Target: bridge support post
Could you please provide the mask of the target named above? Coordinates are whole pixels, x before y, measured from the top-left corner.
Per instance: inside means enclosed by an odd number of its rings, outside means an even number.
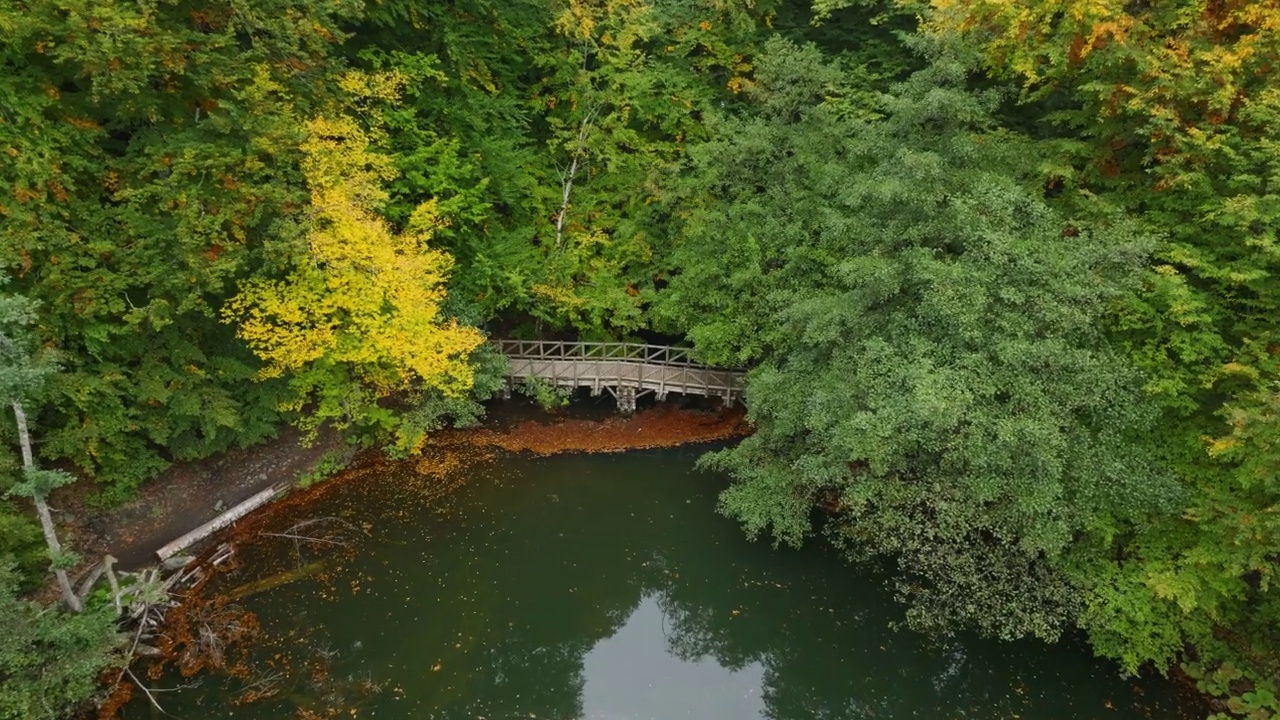
[[[636,410],[636,388],[627,386],[621,386],[617,388],[616,395],[618,410],[621,413],[627,415],[633,414]]]

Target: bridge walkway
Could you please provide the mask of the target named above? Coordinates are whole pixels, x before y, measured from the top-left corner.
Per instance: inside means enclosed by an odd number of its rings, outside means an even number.
[[[625,413],[634,412],[636,399],[651,393],[661,402],[670,392],[721,398],[727,407],[741,398],[744,372],[714,368],[694,362],[689,356],[687,348],[634,343],[497,340],[492,343],[509,361],[507,392],[518,383],[534,377],[558,387],[589,388],[594,396],[607,392],[617,399],[619,410]]]

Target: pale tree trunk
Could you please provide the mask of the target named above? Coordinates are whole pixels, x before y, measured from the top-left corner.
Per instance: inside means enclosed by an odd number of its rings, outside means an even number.
[[[580,163],[586,157],[586,144],[599,108],[595,107],[589,110],[580,124],[579,130],[570,164],[567,170],[562,173],[562,202],[556,218],[556,250],[560,253],[564,248],[564,230],[567,214],[570,208],[573,185],[578,172]]]
[[[46,500],[38,493],[32,493],[32,499],[41,523],[45,539],[51,554],[54,558],[62,556],[62,547],[57,535]],[[24,467],[27,471],[35,469],[34,457],[25,413],[20,402],[14,400],[12,407],[15,415]],[[54,572],[59,585],[63,601],[71,611],[79,613],[82,609],[81,602],[73,590],[65,569],[57,568]]]

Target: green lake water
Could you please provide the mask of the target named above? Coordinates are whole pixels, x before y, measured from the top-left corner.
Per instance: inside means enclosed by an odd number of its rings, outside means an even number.
[[[417,474],[412,463],[339,483],[303,510],[277,520],[277,532],[326,538],[332,542],[303,542],[276,536],[241,552],[239,568],[224,580],[227,587],[327,558],[329,572],[246,598],[240,605],[258,616],[262,631],[252,653],[258,679],[275,675],[268,700],[236,704],[248,681],[212,673],[193,689],[156,694],[168,713],[181,719],[341,717],[462,720],[667,720],[1015,719],[1065,720],[1199,717],[1168,681],[1124,679],[1080,644],[1002,643],[966,637],[936,643],[893,625],[903,618],[879,575],[847,565],[816,541],[800,552],[747,541],[736,524],[715,514],[716,497],[726,479],[692,468],[701,448],[679,450],[533,458],[510,456],[466,470],[467,481],[451,493],[431,492],[440,482]],[[163,716],[138,698],[125,711],[130,720]],[[153,685],[170,688],[177,680],[163,678]],[[298,522],[325,519],[288,533]]]

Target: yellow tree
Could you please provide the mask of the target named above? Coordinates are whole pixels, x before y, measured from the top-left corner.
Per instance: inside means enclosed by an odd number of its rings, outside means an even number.
[[[316,403],[303,426],[311,432],[326,419],[343,428],[353,424],[397,431],[399,450],[412,450],[422,440],[423,432],[406,432],[380,400],[398,391],[439,392],[454,398],[468,391],[474,378],[468,355],[483,343],[483,334],[441,313],[452,257],[428,245],[434,230],[442,224],[434,201],[420,205],[403,231],[396,231],[377,211],[387,198],[381,186],[395,175],[389,158],[370,151],[370,137],[351,117],[317,118],[306,124],[303,168],[310,192],[310,224],[305,251],[286,280],[248,282],[223,310],[226,320],[238,323],[238,334],[264,362],[263,377],[288,375],[295,393],[288,409],[297,410],[309,403]]]

